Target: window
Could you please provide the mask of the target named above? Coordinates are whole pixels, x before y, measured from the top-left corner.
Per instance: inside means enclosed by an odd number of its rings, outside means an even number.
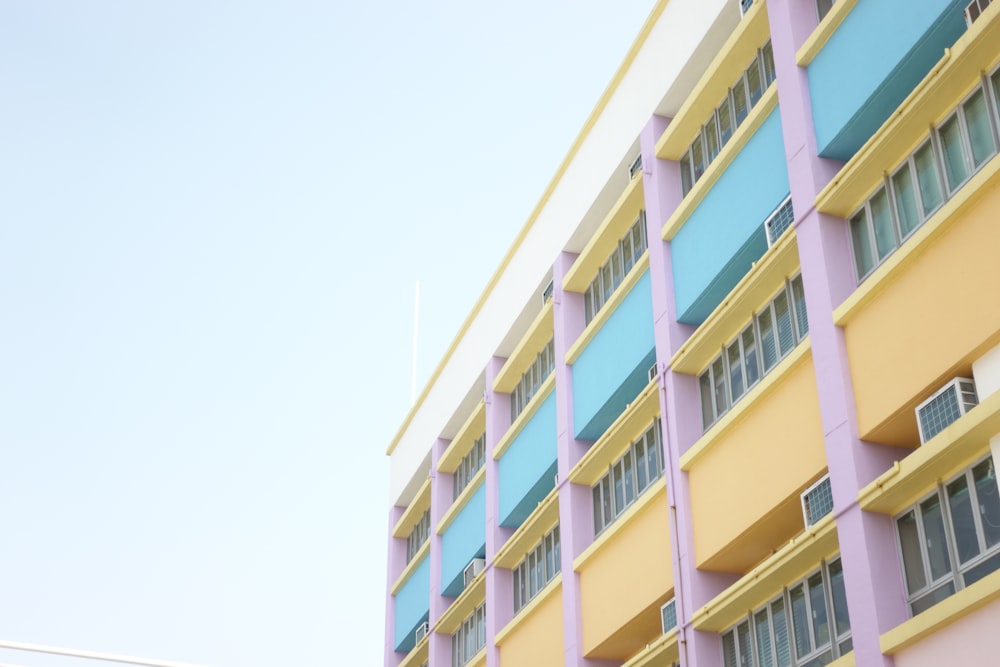
[[[911,613],[915,615],[1000,568],[1000,498],[993,459],[989,456],[935,490],[932,494],[908,509],[896,518],[896,529]]]
[[[428,538],[430,530],[430,515],[428,509],[423,514],[407,538],[407,564],[414,558]]]
[[[759,101],[776,76],[772,46],[769,40],[758,52],[754,59],[726,95],[717,108],[702,127],[692,144],[680,161],[682,192],[686,195],[732,136],[737,128],[747,117],[751,108]]]
[[[788,588],[767,604],[751,613],[734,627],[722,634],[724,667],[820,667],[853,650],[841,561],[837,558],[821,565],[820,569],[803,580]]]
[[[822,21],[828,13],[834,4],[835,0],[817,0],[816,2],[818,18],[819,21]]]
[[[535,360],[522,376],[520,381],[511,394],[510,400],[511,422],[515,420],[525,408],[554,369],[555,356],[554,351],[554,341],[550,340],[539,353]]]
[[[1000,128],[995,108],[1000,101],[1000,69],[989,79],[985,79],[932,134],[920,147],[899,166],[849,220],[849,231],[858,283],[862,281],[893,252],[978,170],[997,153]],[[991,104],[990,89],[994,92]]]
[[[486,644],[486,626],[485,603],[479,606],[468,618],[464,620],[461,626],[452,636],[452,667],[462,667],[470,661]]]
[[[475,475],[483,466],[485,459],[485,433],[483,433],[475,442],[470,450],[463,458],[455,472],[453,478],[453,498],[456,500]]]
[[[558,523],[554,528],[543,537],[540,541],[513,570],[514,608],[516,614],[546,586],[561,570],[560,536]]]
[[[699,377],[703,425],[705,431],[720,418],[809,333],[802,277],[797,275],[783,287],[780,291],[723,350],[720,354]]]
[[[623,455],[610,466],[608,471],[592,489],[595,536],[599,534],[609,525],[650,486],[662,475],[663,467],[662,437],[658,418],[629,448]]]
[[[647,245],[644,210],[639,215],[628,231],[619,241],[617,246],[600,270],[591,284],[584,293],[585,313],[586,324],[589,324],[619,286],[645,252]]]

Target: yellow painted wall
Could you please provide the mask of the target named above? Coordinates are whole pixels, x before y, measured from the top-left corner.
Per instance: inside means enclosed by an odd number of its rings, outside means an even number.
[[[972,361],[1000,339],[1000,189],[995,180],[991,190],[972,203],[945,232],[922,248],[920,254],[891,282],[881,287],[879,294],[845,325],[845,334],[855,394],[860,437],[888,444],[914,446],[919,443],[913,409],[928,392],[945,383],[955,372],[967,372]]]
[[[500,663],[505,667],[545,667],[563,664],[564,658],[563,604],[561,588],[544,599],[539,606],[530,611],[530,616],[524,619],[504,640],[500,650]]]
[[[803,528],[798,494],[806,485],[820,476],[827,466],[813,363],[810,355],[793,368],[764,396],[743,398],[755,401],[734,425],[718,437],[704,453],[693,462],[689,475],[693,519],[696,563],[699,568],[743,573]]]
[[[626,525],[612,536],[608,543],[584,563],[580,571],[584,654],[590,657],[602,657],[623,659],[660,635],[659,621],[650,624],[650,618],[635,619],[662,599],[673,587],[673,580],[668,513],[665,487],[661,487]],[[623,630],[620,637],[612,637]]]

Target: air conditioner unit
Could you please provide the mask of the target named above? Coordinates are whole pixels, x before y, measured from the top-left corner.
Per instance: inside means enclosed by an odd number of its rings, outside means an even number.
[[[542,294],[543,306],[552,298],[554,289],[554,285],[553,281],[549,281],[549,282],[544,289]]]
[[[415,636],[415,641],[418,643],[428,634],[429,630],[429,622],[424,622],[416,629]]]
[[[974,381],[967,378],[955,378],[929,398],[916,407],[916,412],[921,444],[925,443],[978,404],[978,398]]]
[[[833,505],[832,490],[829,475],[826,475],[801,494],[801,500],[804,522],[806,527],[812,526],[829,513],[833,511]]]
[[[676,609],[675,598],[671,598],[668,602],[661,606],[661,623],[662,631],[664,634],[674,629],[677,625]]]
[[[964,16],[968,27],[971,27],[973,23],[977,20],[983,11],[991,4],[991,0],[974,0],[968,4],[964,10]]]
[[[480,573],[482,573],[485,567],[485,559],[481,558],[473,558],[464,570],[464,586],[468,586]]]
[[[773,246],[786,230],[791,226],[794,221],[794,213],[792,207],[791,197],[789,197],[777,207],[773,213],[765,220],[764,224],[768,246],[769,247]]]
[[[658,373],[657,364],[655,363],[650,366],[647,372],[648,381],[653,382],[656,378]]]
[[[641,172],[642,168],[642,157],[640,153],[636,158],[630,165],[628,170],[629,176],[630,181],[636,177]]]
[[[740,8],[740,13],[741,17],[745,15],[752,5],[754,0],[737,0]]]

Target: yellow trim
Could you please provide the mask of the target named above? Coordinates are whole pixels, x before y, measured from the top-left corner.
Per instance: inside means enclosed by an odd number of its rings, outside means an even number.
[[[862,282],[855,291],[834,309],[833,316],[836,325],[844,327],[898,277],[919,259],[929,244],[939,237],[961,218],[959,214],[985,193],[990,191],[1000,177],[1000,158],[996,154],[953,196]]]
[[[899,106],[892,116],[862,147],[819,194],[816,199],[816,208],[822,212],[844,218],[849,217],[882,182],[884,173],[892,171],[929,136],[928,128],[944,119],[980,81],[980,71],[990,69],[1000,61],[1000,51],[995,47],[1000,41],[1000,11],[987,19],[980,18],[955,43],[922,81]]]
[[[778,105],[777,83],[772,82],[761,98],[716,157],[708,166],[702,176],[693,186],[662,227],[661,234],[664,241],[672,240],[703,200],[721,176]]]
[[[427,478],[418,491],[414,498],[400,517],[393,529],[393,537],[400,538],[404,538],[409,536],[418,522],[419,522],[424,512],[430,508],[431,493],[430,492],[430,478]]]
[[[456,349],[483,308],[500,279],[509,267],[514,256],[529,233],[585,141],[606,109],[612,97],[620,85],[668,4],[669,0],[658,0],[615,74],[598,101],[543,194],[521,229],[469,314],[402,423],[386,451],[386,455],[391,455],[407,430],[443,371],[450,361]]]
[[[485,568],[462,592],[445,611],[434,625],[434,632],[446,634],[452,634],[458,630],[462,623],[466,619],[485,601],[486,590]]]
[[[440,521],[435,530],[436,534],[443,535],[446,530],[484,482],[486,469],[484,465],[473,477],[456,500],[453,502]]]
[[[511,393],[516,387],[524,372],[535,360],[539,353],[553,336],[554,328],[553,303],[550,299],[543,307],[529,327],[527,332],[503,365],[495,378],[493,385],[494,392]]]
[[[783,286],[784,282],[797,273],[800,265],[795,230],[790,228],[782,236],[746,274],[723,302],[719,304],[704,322],[674,355],[670,362],[671,369],[680,373],[695,375],[706,369],[727,343],[731,341],[751,322],[753,315],[770,302]]]
[[[581,293],[585,292],[597,273],[613,252],[624,235],[631,227],[644,207],[643,178],[635,178],[630,181],[564,277],[563,282],[563,290]]]
[[[661,497],[660,493],[665,492],[666,486],[665,478],[661,477],[657,482],[643,491],[639,498],[629,507],[573,561],[573,570],[579,572],[587,562],[602,550],[606,546],[613,541],[615,535],[626,528],[631,521],[649,504],[659,499],[665,502],[665,497]]]
[[[553,390],[555,385],[555,373],[553,372],[542,384],[537,392],[511,425],[493,450],[492,455],[494,459],[499,460],[527,423],[535,414]],[[556,434],[552,433],[554,439]]]
[[[894,515],[911,506],[936,486],[974,463],[990,451],[989,439],[1000,431],[1000,392],[995,392],[980,404],[951,424],[926,443],[900,461],[895,462],[892,467],[859,492],[858,500],[863,510]]]
[[[626,408],[598,440],[586,452],[568,474],[568,478],[571,483],[592,486],[597,483],[616,459],[628,449],[635,440],[649,428],[651,424],[658,416],[660,411],[658,384],[654,379]]]
[[[415,570],[422,564],[423,559],[428,555],[430,541],[428,538],[414,556],[408,563],[390,589],[390,594],[395,596],[412,575]]]
[[[855,667],[856,665],[853,649],[851,652],[839,658],[826,667]]]
[[[979,581],[936,604],[932,607],[880,636],[880,646],[883,654],[894,655],[993,602],[1000,600],[1000,570],[990,574]]]
[[[676,161],[682,157],[710,115],[719,105],[731,86],[748,67],[760,48],[765,44],[770,34],[765,2],[755,2],[737,25],[684,102],[656,144],[656,156]]]
[[[681,470],[690,471],[701,456],[706,452],[750,410],[782,381],[790,376],[792,370],[808,358],[811,350],[811,340],[807,337],[756,385],[746,394],[721,418],[712,425],[699,440],[680,456]]]
[[[815,58],[824,47],[857,3],[857,0],[837,0],[830,9],[827,14],[802,45],[796,53],[796,64],[801,67],[807,67]]]
[[[745,575],[741,579],[694,613],[691,620],[693,627],[698,630],[722,632],[754,610],[771,600],[786,586],[795,583],[817,568],[821,560],[827,560],[839,552],[836,524],[831,513],[792,540]]]
[[[398,666],[399,667],[420,667],[429,658],[429,646],[430,632],[425,637],[419,641]]]
[[[466,665],[466,667],[483,667],[487,664],[486,647],[485,645]]]
[[[655,667],[676,662],[679,658],[678,630],[675,628],[662,635],[624,663],[621,667]]]
[[[561,589],[562,577],[561,571],[539,591],[531,601],[516,613],[512,619],[499,631],[496,634],[494,642],[496,646],[501,646],[508,637],[512,633],[523,624],[526,623],[528,618],[542,605],[544,601]]]
[[[565,356],[565,362],[571,366],[579,357],[587,346],[606,323],[646,272],[649,266],[649,255],[647,249],[626,276],[618,288],[594,317],[567,352]]]
[[[464,457],[471,449],[477,438],[485,432],[485,402],[481,400],[445,450],[438,462],[437,470],[449,474],[454,472]]]
[[[554,488],[538,505],[524,522],[497,552],[494,558],[494,565],[506,569],[514,569],[536,544],[555,526],[559,519],[558,489]]]

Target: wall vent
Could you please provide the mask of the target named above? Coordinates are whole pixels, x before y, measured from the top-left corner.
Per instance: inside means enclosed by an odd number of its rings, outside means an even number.
[[[792,206],[791,197],[787,197],[767,219],[764,223],[768,246],[769,247],[773,246],[786,230],[791,226],[794,221],[794,214]]]
[[[833,511],[833,505],[832,490],[829,475],[827,474],[801,494],[801,499],[804,522],[807,528],[815,524],[822,518]]]
[[[657,364],[655,363],[650,366],[647,372],[648,382],[653,382],[656,378],[658,374],[657,369]]]
[[[966,378],[955,378],[918,406],[916,412],[921,444],[925,443],[931,439],[978,404],[978,400],[974,380]]]
[[[661,606],[661,623],[662,631],[664,634],[674,629],[677,625],[676,609],[675,598],[671,598],[668,602]]]

